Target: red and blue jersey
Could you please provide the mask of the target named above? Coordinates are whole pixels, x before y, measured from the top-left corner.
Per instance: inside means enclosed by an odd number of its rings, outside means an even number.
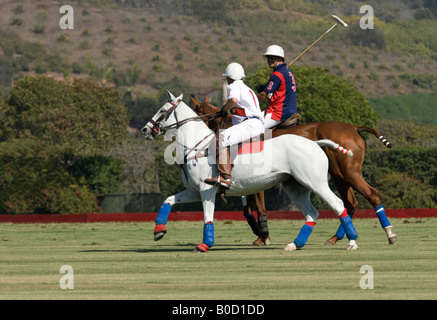
[[[271,119],[280,121],[284,121],[297,112],[296,92],[297,90],[294,76],[292,72],[288,69],[286,64],[282,63],[277,66],[270,77],[269,81],[264,90],[267,93],[271,96],[269,104],[265,114],[272,113]]]

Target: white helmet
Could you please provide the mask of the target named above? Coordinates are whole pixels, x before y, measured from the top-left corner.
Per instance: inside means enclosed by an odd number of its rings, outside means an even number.
[[[285,58],[284,52],[283,48],[277,45],[273,45],[269,46],[264,54],[264,56],[277,56],[283,58]]]
[[[224,74],[223,75],[224,77],[228,77],[234,80],[240,80],[245,77],[244,69],[243,68],[239,63],[234,62],[230,64],[229,64],[226,69]]]

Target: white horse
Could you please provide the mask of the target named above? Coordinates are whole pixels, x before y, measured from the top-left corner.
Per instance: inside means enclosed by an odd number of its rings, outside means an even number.
[[[233,163],[231,188],[226,192],[226,196],[241,196],[265,190],[281,183],[285,191],[305,217],[306,221],[297,238],[283,249],[291,251],[302,248],[305,244],[312,231],[319,214],[310,201],[310,192],[315,192],[339,216],[349,241],[348,251],[358,249],[356,242],[357,233],[341,199],[332,192],[328,185],[328,159],[319,145],[334,147],[339,146],[330,140],[324,140],[316,142],[296,135],[283,135],[273,139],[265,140],[263,151],[260,147],[257,153],[239,154],[231,151],[231,158]],[[157,135],[164,133],[176,140],[171,144],[174,148],[169,152],[171,148],[167,147],[164,157],[168,160],[172,158],[175,150],[177,155],[176,159],[181,169],[185,190],[167,198],[162,205],[155,221],[155,240],[161,239],[166,232],[165,224],[173,204],[202,201],[204,216],[203,242],[194,249],[198,252],[206,252],[214,245],[214,214],[216,194],[219,188],[204,183],[204,179],[218,175],[215,160],[215,143],[214,134],[196,114],[182,100],[183,94],[176,98],[169,92],[170,99],[141,130],[145,138],[152,139]],[[204,150],[209,150],[207,157]]]

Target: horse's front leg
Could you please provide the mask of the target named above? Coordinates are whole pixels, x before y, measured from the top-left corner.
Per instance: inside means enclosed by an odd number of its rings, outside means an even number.
[[[217,189],[216,187],[208,187],[200,192],[200,195],[203,207],[204,213],[203,242],[196,247],[193,252],[207,252],[214,244],[214,222],[213,224],[214,219],[215,201]]]
[[[199,193],[192,190],[187,189],[175,195],[168,197],[163,203],[159,211],[157,218],[155,219],[154,240],[157,241],[163,238],[163,237],[167,231],[165,226],[167,223],[168,217],[170,213],[171,209],[174,204],[181,203],[186,203],[198,201],[201,199]]]

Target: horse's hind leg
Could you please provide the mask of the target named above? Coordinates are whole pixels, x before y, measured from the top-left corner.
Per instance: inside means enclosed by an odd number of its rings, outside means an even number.
[[[174,204],[181,203],[186,203],[191,202],[200,201],[200,197],[198,193],[192,190],[187,189],[175,195],[168,197],[163,203],[159,211],[156,220],[155,218],[154,240],[157,241],[163,238],[163,237],[167,231],[165,227],[167,223],[168,217],[170,213],[171,209]]]
[[[284,190],[301,212],[304,214],[306,221],[299,233],[292,243],[290,243],[283,249],[287,251],[292,251],[303,248],[312,232],[317,219],[319,214],[315,207],[311,204],[310,197],[311,191],[305,187],[297,183],[288,182],[283,184]]]
[[[340,222],[345,232],[349,242],[348,250],[355,250],[359,247],[356,244],[357,234],[356,230],[352,222],[351,217],[347,213],[346,207],[344,209],[343,201],[334,194],[326,182],[320,184],[313,190],[333,211],[337,213],[340,219]]]
[[[362,194],[372,205],[378,218],[382,228],[385,230],[388,240],[389,244],[394,244],[397,239],[397,235],[392,232],[392,227],[387,217],[380,198],[379,196],[379,192],[368,184],[361,176],[355,176],[351,183],[352,187],[358,192]]]
[[[352,218],[355,211],[358,205],[358,202],[351,186],[345,182],[342,178],[337,178],[334,176],[332,176],[334,182],[340,194],[340,196],[344,203],[344,205],[347,211],[348,215]],[[338,241],[344,239],[345,231],[342,225],[340,224],[334,236],[325,241],[325,245],[335,245]]]

